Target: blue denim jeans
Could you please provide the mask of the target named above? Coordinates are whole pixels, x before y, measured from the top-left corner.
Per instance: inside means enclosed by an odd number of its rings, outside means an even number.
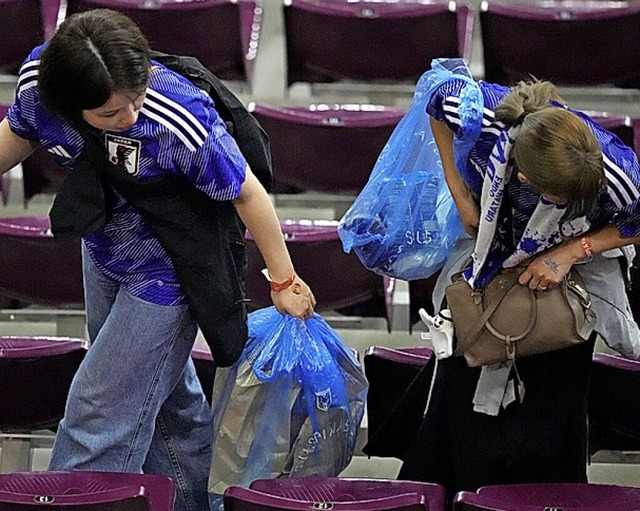
[[[64,418],[58,427],[49,470],[92,470],[158,474],[170,476],[177,484],[176,511],[208,511],[207,483],[211,458],[211,411],[196,375],[190,353],[198,330],[187,306],[161,306],[146,302],[131,295],[102,273],[83,248],[84,279],[88,330],[91,346],[71,385]]]

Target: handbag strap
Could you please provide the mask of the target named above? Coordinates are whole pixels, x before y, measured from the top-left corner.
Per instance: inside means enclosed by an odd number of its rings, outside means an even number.
[[[518,282],[518,274],[515,274],[513,279],[509,280],[502,289],[502,293],[486,308],[470,330],[467,336],[468,349],[474,345],[480,333],[508,293]],[[513,336],[512,340],[516,341],[527,335],[535,322],[535,317],[532,317],[527,328],[524,333],[518,336]],[[510,339],[500,334],[492,328],[492,333],[497,336],[506,341]]]

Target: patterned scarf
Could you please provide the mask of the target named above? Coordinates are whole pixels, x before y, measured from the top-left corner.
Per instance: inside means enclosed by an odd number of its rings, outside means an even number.
[[[474,289],[480,289],[503,268],[514,267],[532,256],[553,246],[561,241],[560,223],[565,211],[565,207],[551,203],[541,197],[536,208],[527,225],[519,242],[515,243],[513,239],[513,218],[511,206],[505,196],[506,185],[511,177],[513,168],[510,164],[510,155],[521,128],[521,122],[517,122],[513,125],[504,128],[492,150],[484,179],[481,198],[481,215],[477,241],[472,257],[473,265],[465,271],[465,277]]]

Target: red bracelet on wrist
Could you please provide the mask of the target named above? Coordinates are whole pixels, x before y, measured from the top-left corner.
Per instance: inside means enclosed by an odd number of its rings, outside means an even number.
[[[284,290],[290,287],[293,283],[296,277],[295,273],[292,275],[284,281],[280,283],[275,283],[277,282],[270,281],[270,286],[271,290],[275,292],[279,292]]]
[[[580,237],[580,242],[583,252],[584,253],[586,258],[591,259],[593,256],[593,248],[590,240],[589,237],[585,236],[581,238]]]

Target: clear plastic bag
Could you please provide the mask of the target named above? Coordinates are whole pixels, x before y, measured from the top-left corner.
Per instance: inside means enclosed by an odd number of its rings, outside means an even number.
[[[454,140],[456,160],[466,157],[479,132],[482,113],[482,100],[477,85],[471,80],[465,63],[460,59],[442,59],[432,62],[432,69],[423,75],[416,86],[411,107],[398,124],[377,160],[368,182],[339,223],[338,230],[345,253],[354,250],[365,267],[377,273],[407,280],[427,278],[441,268],[464,229],[445,180],[439,154],[430,126],[426,106],[435,88],[448,79],[463,78],[469,82],[461,98],[461,115],[471,119],[465,127],[468,136]]]
[[[349,464],[355,448],[357,432],[363,417],[368,385],[362,367],[351,350],[318,314],[304,322],[295,318],[279,314],[273,306],[249,314],[249,341],[240,359],[232,367],[219,369],[214,383],[213,400],[214,438],[212,464],[209,481],[209,492],[221,494],[230,485],[248,486],[254,479],[287,476],[337,476]]]

